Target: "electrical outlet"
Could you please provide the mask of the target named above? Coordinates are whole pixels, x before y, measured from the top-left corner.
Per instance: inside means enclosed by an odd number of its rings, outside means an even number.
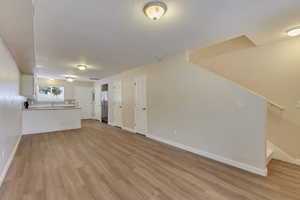
[[[173,133],[175,135],[177,135],[177,130],[174,130]]]
[[[296,108],[299,109],[300,109],[300,101],[298,101],[296,105]]]

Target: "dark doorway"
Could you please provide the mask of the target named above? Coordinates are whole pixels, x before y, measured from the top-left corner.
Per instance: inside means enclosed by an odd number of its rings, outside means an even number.
[[[108,123],[108,84],[103,84],[101,87],[101,122],[104,123]]]

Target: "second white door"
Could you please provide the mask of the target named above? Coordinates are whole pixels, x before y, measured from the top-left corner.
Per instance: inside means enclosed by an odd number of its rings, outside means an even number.
[[[140,76],[135,79],[135,84],[134,82],[135,88],[135,130],[138,134],[139,133],[146,135],[147,133],[147,108],[146,89],[146,77],[144,76]]]
[[[76,100],[81,108],[81,118],[84,119],[91,119],[93,114],[93,88],[91,87],[76,86],[74,91],[74,95]]]
[[[113,117],[113,125],[115,126],[122,127],[122,82],[120,81],[114,81],[112,85],[112,93]]]

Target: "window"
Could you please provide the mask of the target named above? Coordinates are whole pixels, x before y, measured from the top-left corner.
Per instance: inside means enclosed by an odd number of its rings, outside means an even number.
[[[38,101],[51,102],[57,102],[64,101],[64,87],[60,86],[39,86],[37,97]]]

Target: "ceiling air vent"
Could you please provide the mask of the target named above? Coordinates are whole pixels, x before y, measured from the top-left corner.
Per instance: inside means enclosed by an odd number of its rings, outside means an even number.
[[[94,81],[101,80],[99,78],[89,78],[89,79]]]

